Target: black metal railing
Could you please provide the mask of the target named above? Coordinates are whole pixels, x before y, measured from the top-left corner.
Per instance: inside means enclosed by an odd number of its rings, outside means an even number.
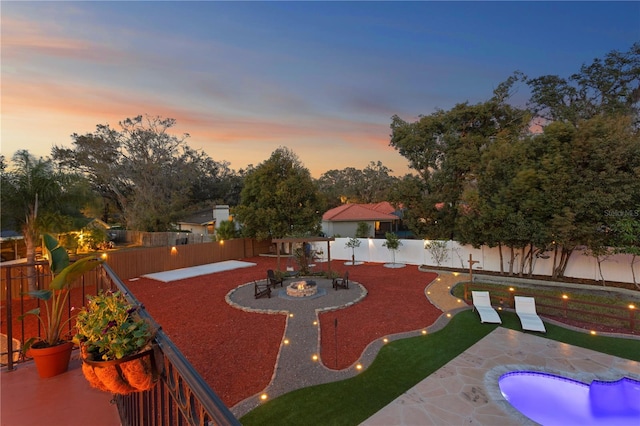
[[[215,393],[202,378],[134,296],[111,269],[107,265],[103,265],[105,280],[109,280],[111,289],[120,291],[133,303],[141,306],[140,315],[157,327],[156,341],[161,353],[161,360],[155,360],[161,364],[161,373],[159,383],[150,391],[117,396],[116,401],[123,425],[166,425],[170,426],[187,424],[192,425],[240,425],[240,423]]]
[[[240,423],[216,394],[208,385],[120,279],[107,264],[102,264],[99,268],[83,277],[73,290],[77,293],[76,300],[86,301],[86,295],[95,294],[108,289],[122,292],[131,302],[142,307],[138,312],[157,329],[155,340],[156,348],[154,356],[159,373],[159,379],[155,387],[148,391],[124,395],[118,395],[114,397],[122,424],[128,426],[142,425],[147,426],[163,425],[170,426],[191,425],[195,426],[230,425],[240,425]],[[3,266],[2,327],[8,341],[7,351],[0,355],[6,356],[7,371],[14,369],[14,363],[25,361],[24,355],[17,357],[21,350],[13,348],[12,342],[14,338],[24,344],[26,329],[16,322],[17,317],[32,308],[32,304],[39,303],[25,296],[27,287],[27,267],[35,266],[22,264],[18,266]],[[46,261],[37,264],[37,288],[45,288],[51,278]],[[70,297],[67,315],[71,315],[73,307],[76,303],[72,303]],[[38,325],[37,336],[42,332]],[[23,327],[14,331],[14,326]]]

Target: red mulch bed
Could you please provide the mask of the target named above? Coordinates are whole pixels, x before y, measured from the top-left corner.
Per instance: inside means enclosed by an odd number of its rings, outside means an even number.
[[[273,258],[257,257],[245,260],[259,265],[166,283],[145,278],[125,283],[204,379],[228,406],[232,406],[264,389],[270,383],[286,322],[285,315],[249,313],[231,307],[225,300],[226,293],[239,285],[266,277],[266,269],[276,269],[277,260]],[[386,268],[381,264],[365,264],[357,266],[345,266],[343,261],[333,261],[332,268],[341,274],[348,268],[351,280],[363,284],[368,291],[367,298],[349,308],[322,313],[320,317],[321,335],[321,358],[326,367],[344,369],[357,361],[368,344],[387,335],[420,329],[431,325],[442,313],[425,298],[424,290],[437,274],[421,272],[414,265],[399,269]],[[37,335],[37,322],[34,317],[19,323],[15,314],[13,323],[15,336],[20,337],[23,325],[25,336]],[[19,301],[14,301],[14,312],[30,310],[36,304],[36,300],[25,300],[21,310]],[[76,291],[72,295],[71,307],[81,305],[82,294]],[[338,346],[338,359],[336,363],[336,329]],[[2,333],[6,328],[6,321],[2,321]],[[327,263],[317,265],[327,268]]]
[[[229,407],[264,389],[271,380],[286,321],[286,316],[243,312],[228,305],[224,298],[229,291],[241,284],[264,278],[266,269],[276,268],[276,259],[260,257],[248,259],[259,266],[166,283],[144,278],[126,283],[205,380]],[[369,343],[386,335],[430,326],[442,312],[428,302],[423,289],[435,278],[436,274],[419,272],[414,265],[399,270],[386,268],[379,264],[350,267],[350,279],[365,285],[369,293],[365,299],[351,308],[320,314],[321,336],[321,356],[325,365],[335,367],[335,349],[334,320],[338,318],[338,368],[344,368],[354,363]],[[332,268],[340,272],[346,268],[341,261],[332,262]]]
[[[363,284],[368,292],[367,297],[357,304],[348,308],[320,314],[321,338],[321,358],[325,366],[336,369],[336,333],[335,320],[338,320],[337,332],[338,350],[337,369],[344,369],[356,362],[368,344],[387,335],[416,330],[430,326],[443,313],[427,300],[424,291],[426,286],[436,278],[437,274],[421,272],[414,265],[399,269],[387,268],[380,264],[365,264],[349,268],[350,280]],[[335,265],[339,269],[348,268],[342,265]]]

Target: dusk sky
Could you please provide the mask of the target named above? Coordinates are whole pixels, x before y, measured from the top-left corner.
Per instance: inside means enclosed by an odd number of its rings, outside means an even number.
[[[626,51],[640,39],[640,2],[188,2],[1,2],[1,151],[8,159],[19,149],[27,149],[37,156],[49,156],[54,145],[71,147],[71,134],[93,132],[97,124],[108,124],[119,130],[118,122],[140,114],[176,118],[175,134],[190,133],[187,143],[218,161],[226,160],[234,170],[263,162],[281,145],[291,148],[316,178],[329,169],[364,168],[372,161],[380,161],[399,175],[409,172],[407,161],[389,146],[391,116],[396,114],[408,121],[463,102],[476,103],[490,99],[493,89],[518,69],[531,78],[553,73],[565,78],[613,50]],[[514,101],[524,103],[529,94],[523,85]]]

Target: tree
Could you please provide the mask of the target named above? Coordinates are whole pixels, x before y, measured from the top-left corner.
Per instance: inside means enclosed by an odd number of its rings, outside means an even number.
[[[507,102],[513,90],[514,85],[525,78],[521,73],[516,73],[497,87],[491,99],[483,103],[472,105],[461,103],[448,111],[439,110],[428,116],[422,116],[417,122],[407,123],[396,116],[392,117],[390,145],[409,160],[410,167],[416,170],[423,183],[424,202],[417,205],[422,210],[415,214],[420,223],[413,222],[413,227],[420,228],[418,235],[424,235],[432,239],[452,239],[457,236],[456,226],[462,194],[477,184],[481,155],[497,138],[516,138],[526,133],[530,119],[529,112],[510,106]]]
[[[83,135],[72,134],[74,149],[54,147],[52,157],[62,165],[81,172],[89,179],[93,188],[105,199],[103,220],[108,222],[115,211],[129,228],[147,231],[167,231],[186,208],[206,201],[213,202],[222,200],[227,196],[239,192],[238,183],[227,162],[217,163],[200,151],[191,149],[186,142],[189,135],[176,136],[169,133],[177,122],[170,118],[136,116],[119,122],[120,130],[116,130],[107,125],[98,125],[95,132]],[[222,185],[223,180],[230,185]]]
[[[260,239],[279,238],[290,236],[319,235],[321,214],[324,209],[315,183],[311,177],[309,171],[300,162],[297,156],[292,151],[285,147],[280,147],[272,153],[271,157],[247,173],[242,191],[240,204],[236,209],[236,217],[242,225],[243,235]]]
[[[390,175],[393,171],[385,166],[380,161],[376,162],[371,161],[365,169],[361,170],[351,167],[340,170],[330,170],[321,175],[317,181],[319,189],[322,194],[327,200],[328,208],[333,208],[346,203],[373,203],[387,201],[391,195],[393,186],[398,179]]]
[[[11,228],[22,233],[25,242],[27,263],[35,263],[36,247],[39,243],[41,233],[45,231],[54,231],[61,232],[70,230],[62,227],[56,228],[56,224],[68,225],[74,222],[69,217],[74,215],[79,217],[81,208],[88,195],[81,179],[77,176],[62,173],[54,169],[52,161],[47,158],[35,158],[26,150],[20,150],[13,155],[11,165],[2,168],[2,211],[3,227]],[[28,283],[30,291],[36,291],[35,270],[28,269]]]
[[[582,65],[579,73],[574,74],[567,79],[554,75],[547,75],[532,79],[527,81],[532,93],[529,105],[533,112],[549,121],[564,121],[577,125],[580,120],[587,120],[596,116],[606,114],[621,115],[631,115],[638,119],[638,111],[640,99],[640,43],[635,42],[627,52],[612,51],[606,55],[604,59],[597,58],[589,65]]]
[[[397,235],[388,231],[385,235],[386,241],[381,245],[387,248],[392,254],[393,263],[395,266],[395,256],[396,252],[402,244]]]
[[[628,210],[630,211],[613,212],[609,212],[609,215],[622,216],[614,225],[613,230],[615,237],[615,252],[628,254],[631,256],[630,265],[633,283],[640,290],[640,283],[637,282],[635,272],[635,265],[640,255],[640,210]]]
[[[356,238],[366,238],[370,236],[371,226],[366,222],[358,222],[355,234]]]
[[[430,254],[433,260],[436,262],[437,266],[441,266],[442,263],[448,260],[447,245],[447,241],[430,240],[425,243],[424,247]]]
[[[352,250],[352,265],[356,265],[355,256],[355,248],[360,247],[361,243],[360,239],[356,237],[351,237],[353,238],[349,238],[349,239],[345,245],[346,248],[351,248]]]
[[[234,222],[229,220],[221,221],[217,230],[216,231],[216,239],[219,241],[228,240],[236,238],[237,233]]]

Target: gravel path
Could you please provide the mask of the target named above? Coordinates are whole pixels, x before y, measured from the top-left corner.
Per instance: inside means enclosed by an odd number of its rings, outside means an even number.
[[[379,339],[368,345],[357,362],[348,368],[340,370],[332,370],[323,365],[320,356],[319,314],[323,312],[347,308],[363,300],[368,294],[364,286],[351,280],[349,289],[334,290],[330,279],[313,279],[317,285],[319,293],[325,293],[320,297],[293,298],[286,295],[286,286],[297,279],[285,280],[284,286],[273,289],[271,298],[254,299],[254,282],[248,283],[232,290],[226,296],[227,303],[234,307],[245,311],[279,315],[287,315],[287,322],[275,369],[270,383],[264,391],[245,399],[231,408],[234,415],[239,418],[256,407],[263,401],[263,397],[271,399],[293,390],[314,385],[342,380],[355,376],[371,364],[383,344]],[[389,341],[417,335],[426,331],[432,332],[443,327],[448,321],[447,313],[467,307],[450,294],[449,287],[465,278],[446,274],[432,282],[425,290],[425,296],[444,313],[429,329],[403,333],[399,333],[388,337]],[[388,306],[392,310],[402,310],[401,306]],[[340,325],[336,321],[336,333]]]

